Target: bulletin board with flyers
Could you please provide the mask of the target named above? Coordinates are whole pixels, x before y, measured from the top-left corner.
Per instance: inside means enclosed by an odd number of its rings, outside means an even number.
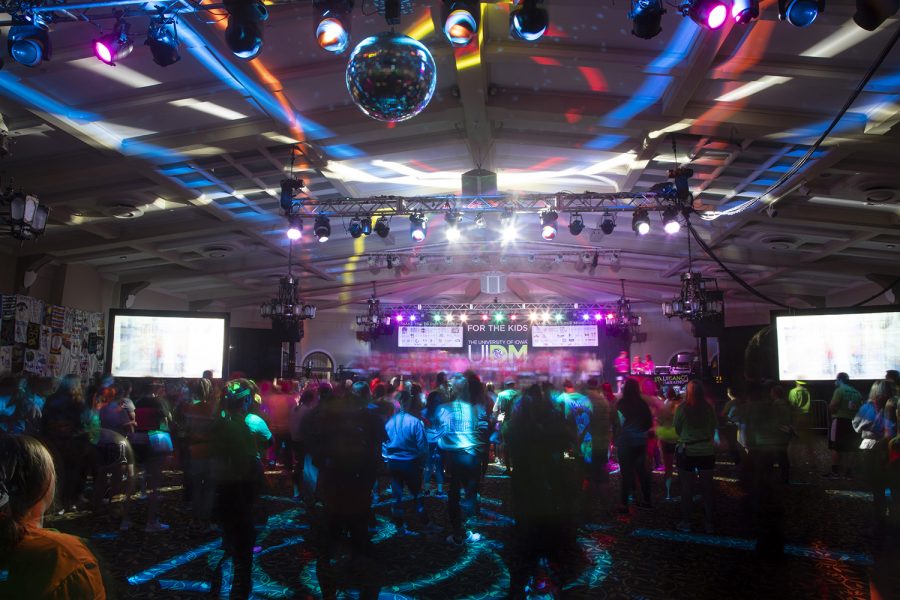
[[[47,377],[58,377],[69,374],[87,377],[103,371],[105,347],[105,321],[102,314],[53,305],[34,298],[22,295],[1,295],[0,300],[0,375],[21,374],[31,374]]]

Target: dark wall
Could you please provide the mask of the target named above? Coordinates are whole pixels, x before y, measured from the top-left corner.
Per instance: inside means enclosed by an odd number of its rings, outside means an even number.
[[[733,386],[733,389],[742,390],[744,381],[745,367],[745,351],[750,340],[768,325],[756,325],[752,326],[730,327],[725,328],[719,340],[719,352],[720,372],[724,379],[726,385]]]
[[[282,332],[271,329],[256,329],[231,327],[229,331],[229,343],[230,347],[229,366],[229,372],[240,371],[255,379],[270,379],[280,376],[281,342]]]

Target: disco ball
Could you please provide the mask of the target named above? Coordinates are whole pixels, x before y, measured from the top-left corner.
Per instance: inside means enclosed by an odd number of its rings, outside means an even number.
[[[425,46],[413,38],[400,34],[387,32],[364,39],[359,43],[351,54],[346,71],[346,84],[354,103],[368,116],[381,121],[392,122],[404,121],[420,113],[430,102],[436,86],[436,67],[433,57]]]

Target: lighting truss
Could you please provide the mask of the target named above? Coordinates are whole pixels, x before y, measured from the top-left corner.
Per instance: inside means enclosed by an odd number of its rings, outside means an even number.
[[[592,262],[583,260],[585,256],[596,257],[599,265],[601,260],[611,262],[622,255],[622,249],[584,247],[577,250],[567,250],[540,252],[509,252],[498,249],[489,252],[502,255],[508,258],[521,258],[529,261],[543,259],[559,262],[558,257],[571,258],[577,263]],[[387,263],[390,258],[395,264],[405,260],[422,263],[444,261],[447,257],[464,259],[473,257],[471,253],[455,254],[419,252],[411,250],[383,253],[364,253],[359,256],[359,261],[375,262],[377,264]],[[476,245],[484,251],[486,242],[480,242]]]
[[[502,195],[487,197],[435,196],[409,197],[388,196],[330,199],[296,198],[293,204],[311,214],[325,214],[329,216],[353,217],[362,214],[377,214],[381,216],[406,216],[418,214],[448,213],[449,207],[464,214],[472,213],[473,218],[479,214],[512,212],[539,214],[550,209],[560,213],[606,213],[632,211],[640,207],[653,211],[663,211],[663,200],[670,201],[670,195],[652,192],[607,194],[586,192],[581,194],[558,193],[554,194]]]
[[[437,312],[443,313],[450,312],[494,313],[499,311],[519,313],[523,312],[570,311],[597,311],[614,312],[617,308],[616,304],[582,303],[477,303],[464,303],[454,304],[450,303],[428,304],[384,304],[380,306],[384,314],[392,313]]]

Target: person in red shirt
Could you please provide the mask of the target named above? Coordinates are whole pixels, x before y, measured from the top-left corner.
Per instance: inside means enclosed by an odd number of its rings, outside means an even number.
[[[0,598],[27,598],[31,600],[60,600],[72,598],[91,600],[105,600],[106,593],[97,559],[80,538],[43,528],[43,515],[53,501],[56,475],[50,452],[38,441],[28,436],[0,434],[0,568],[8,569],[9,575],[5,582],[0,582]]]

